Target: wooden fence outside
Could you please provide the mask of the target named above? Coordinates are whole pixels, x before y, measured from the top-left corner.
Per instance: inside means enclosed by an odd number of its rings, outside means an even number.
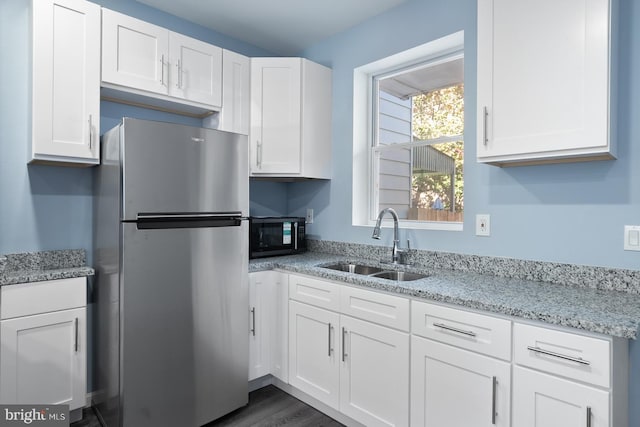
[[[409,208],[408,217],[409,220],[429,221],[452,222],[463,222],[463,212],[453,212],[446,210],[440,210],[428,208],[412,208]]]

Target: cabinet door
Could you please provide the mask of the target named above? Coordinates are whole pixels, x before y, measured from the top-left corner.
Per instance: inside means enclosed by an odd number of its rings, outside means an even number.
[[[339,314],[294,301],[289,301],[289,383],[293,386],[337,410],[339,403],[339,367],[340,341],[336,339],[339,328]]]
[[[33,73],[32,116],[32,161],[57,161],[94,164],[99,162],[99,149],[100,45],[100,6],[80,0],[65,0],[45,1],[33,1]]]
[[[249,381],[271,373],[284,382],[288,383],[288,275],[274,271],[249,273],[249,326],[250,352]]]
[[[30,404],[34,403],[53,404],[69,404],[71,410],[83,407],[86,399],[86,316],[85,308],[72,309],[0,321],[1,346],[0,353],[0,401],[7,404]]]
[[[436,427],[441,426],[453,427],[486,426],[510,426],[510,364],[502,361],[433,341],[413,336],[412,347],[411,423],[413,427],[422,426]]]
[[[279,173],[295,174],[301,172],[301,58],[252,58],[251,64],[251,115],[250,142],[251,174],[260,174]]]
[[[598,427],[610,427],[609,400],[609,393],[604,391],[553,376],[515,366],[513,376],[513,427],[581,427],[585,426]]]
[[[249,358],[250,363],[249,370],[249,381],[265,375],[269,374],[270,360],[270,339],[269,335],[270,331],[269,313],[266,312],[270,309],[269,297],[273,292],[273,286],[268,280],[268,275],[261,275],[251,274],[249,277],[249,303],[250,307],[249,316],[250,333]]]
[[[125,15],[106,9],[102,9],[102,82],[109,83],[161,94],[168,94],[169,87],[169,31],[165,29]]]
[[[223,66],[222,108],[219,119],[219,129],[226,131],[248,135],[249,131],[250,87],[250,58],[225,49],[223,53],[222,67]]]
[[[408,334],[346,316],[341,316],[340,336],[342,344],[340,371],[340,412],[368,426],[409,426],[409,338]]]
[[[169,73],[170,79],[170,95],[187,100],[217,107],[222,106],[222,49],[218,47],[183,35],[171,32],[169,38],[171,69]]]
[[[610,5],[608,0],[570,0],[559,2],[552,0],[478,0],[478,100],[477,115],[478,161],[516,161],[583,156],[609,157],[609,43]]]

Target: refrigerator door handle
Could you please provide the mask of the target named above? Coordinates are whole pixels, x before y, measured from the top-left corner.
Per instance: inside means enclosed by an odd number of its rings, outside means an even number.
[[[184,228],[226,227],[240,226],[243,220],[249,219],[242,216],[240,212],[230,212],[228,213],[207,213],[185,214],[138,214],[137,219],[130,221],[122,221],[125,222],[132,222],[136,223],[138,229],[161,229]]]
[[[241,219],[249,219],[242,216],[240,212],[222,212],[220,213],[169,213],[165,214],[159,213],[139,213],[137,216],[137,220],[156,220],[185,219],[224,219],[228,218]]]

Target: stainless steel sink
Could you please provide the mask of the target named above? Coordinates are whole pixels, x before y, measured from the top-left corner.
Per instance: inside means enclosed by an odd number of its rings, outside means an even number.
[[[428,277],[428,275],[423,274],[400,271],[383,271],[375,274],[371,274],[371,277],[383,278],[384,279],[399,281],[410,281],[417,280]]]
[[[424,274],[400,271],[386,270],[382,268],[364,265],[349,263],[338,263],[334,264],[322,266],[324,268],[345,272],[396,281],[413,281],[428,277],[428,275]]]
[[[339,263],[325,266],[323,268],[346,272],[363,275],[370,275],[384,271],[381,268],[363,265],[346,263]]]

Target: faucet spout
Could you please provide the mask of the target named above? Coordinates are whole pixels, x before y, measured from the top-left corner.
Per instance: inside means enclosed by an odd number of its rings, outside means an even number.
[[[387,208],[382,210],[381,210],[377,218],[373,233],[372,238],[376,239],[380,239],[381,227],[382,220],[384,216],[388,213],[392,216],[394,223],[394,233],[392,253],[392,263],[398,263],[400,250],[399,249],[399,233],[398,216],[393,208]]]

